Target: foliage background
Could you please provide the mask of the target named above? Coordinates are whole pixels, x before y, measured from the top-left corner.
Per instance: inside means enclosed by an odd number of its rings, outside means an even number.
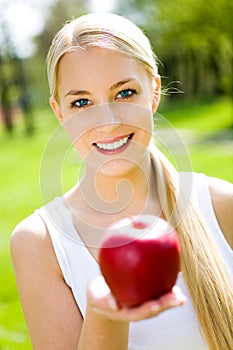
[[[231,26],[232,2],[225,0],[153,0],[142,1],[136,0],[124,1],[120,0],[114,2],[112,11],[130,18],[148,34],[160,62],[159,67],[165,93],[162,99],[158,113],[155,117],[155,125],[159,128],[161,116],[167,119],[172,128],[176,128],[185,146],[193,170],[220,177],[233,183],[233,120],[232,97],[232,31]],[[0,127],[0,265],[0,350],[21,349],[27,350],[31,348],[17,293],[9,251],[9,237],[16,224],[21,220],[43,204],[40,189],[39,177],[41,160],[48,140],[58,125],[48,106],[49,95],[46,78],[45,57],[52,37],[65,21],[84,13],[89,12],[91,8],[91,2],[82,0],[52,0],[40,8],[42,23],[41,31],[33,39],[35,50],[30,56],[20,57],[15,46],[11,33],[2,15],[11,2],[0,0],[0,104],[2,108]],[[62,169],[63,189],[68,189],[76,180],[80,161],[71,151]],[[7,105],[12,113],[12,128],[7,128],[3,118],[4,93],[7,92]],[[186,170],[187,159],[177,153],[176,159],[179,163],[180,170]],[[25,0],[25,4],[34,4],[34,0]]]

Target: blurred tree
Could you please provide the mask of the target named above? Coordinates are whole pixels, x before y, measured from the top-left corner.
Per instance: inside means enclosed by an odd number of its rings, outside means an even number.
[[[37,51],[33,61],[36,62],[36,66],[40,69],[33,73],[41,76],[38,77],[38,83],[40,83],[40,91],[43,91],[42,100],[46,99],[47,102],[48,98],[48,90],[46,74],[46,62],[45,62],[48,50],[52,40],[55,34],[65,23],[73,18],[81,15],[88,12],[89,6],[89,1],[81,0],[69,0],[69,3],[65,0],[56,0],[48,10],[47,19],[45,20],[44,27],[43,31],[35,38],[35,42],[37,47]],[[40,78],[43,77],[43,79]]]
[[[4,63],[2,55],[0,55],[0,103],[2,108],[1,109],[2,120],[6,129],[9,133],[12,133],[13,129],[13,120],[12,115],[11,104],[9,94],[9,85],[8,80],[5,74],[4,67]]]
[[[79,16],[90,11],[91,0],[69,0],[69,3],[65,0],[50,0],[46,6],[39,8],[44,19],[43,29],[40,34],[33,39],[36,46],[36,50],[31,57],[19,58],[12,43],[11,34],[5,24],[5,17],[0,14],[0,105],[2,112],[3,120],[8,131],[12,131],[14,126],[13,119],[14,114],[12,107],[16,105],[20,106],[25,118],[26,131],[30,133],[34,130],[34,125],[32,117],[32,106],[47,107],[49,94],[46,73],[46,58],[47,52],[55,33],[68,21],[74,17]],[[4,0],[1,3],[2,10],[15,1],[11,0],[8,4],[8,0]]]
[[[182,83],[182,89],[187,95],[194,94],[210,95],[223,93],[228,94],[232,93],[232,17],[233,3],[228,0],[183,0],[148,0],[145,2],[141,0],[131,0],[127,2],[118,0],[118,12],[134,19],[145,31],[149,36],[155,51],[164,65],[161,69],[163,75],[167,76],[170,82],[180,80]]]
[[[57,31],[65,24],[65,22],[69,20],[86,12],[87,10],[87,2],[84,0],[69,0],[68,4],[66,0],[55,0],[48,11],[47,18],[44,24],[44,28],[42,32],[35,38],[35,42],[36,42],[38,50],[37,49],[38,54],[42,54],[45,58],[52,39]]]
[[[30,135],[34,132],[33,108],[32,98],[30,93],[29,92],[29,79],[26,75],[24,61],[21,59],[16,55],[12,55],[12,56],[11,60],[14,67],[14,78],[15,76],[14,82],[19,89],[18,103],[23,113],[24,120],[27,134]]]
[[[32,106],[30,96],[28,92],[28,80],[26,77],[23,60],[19,58],[13,45],[11,39],[10,34],[5,22],[2,19],[1,24],[1,29],[2,39],[4,46],[0,53],[0,101],[2,108],[3,122],[7,131],[11,134],[14,128],[14,118],[16,107],[19,107],[23,113],[23,116],[25,123],[27,133],[31,134],[33,131]]]

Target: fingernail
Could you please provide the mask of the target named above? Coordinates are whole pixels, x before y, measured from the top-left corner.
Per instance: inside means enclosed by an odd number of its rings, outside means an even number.
[[[173,299],[171,300],[170,300],[169,304],[172,306],[178,306],[183,304],[184,302],[184,301],[177,299]]]

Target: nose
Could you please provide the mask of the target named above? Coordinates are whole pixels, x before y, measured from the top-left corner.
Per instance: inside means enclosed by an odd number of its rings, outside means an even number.
[[[117,127],[122,123],[122,121],[119,115],[118,110],[115,105],[114,103],[107,103],[97,107],[100,108],[99,112],[101,116],[100,120],[101,120],[100,124],[97,127],[97,131],[104,132],[113,130]]]

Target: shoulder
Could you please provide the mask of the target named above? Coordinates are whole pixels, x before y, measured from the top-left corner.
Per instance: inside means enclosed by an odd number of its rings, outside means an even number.
[[[208,177],[209,190],[213,207],[218,221],[223,233],[225,237],[232,249],[233,249],[233,184],[227,181],[218,178]]]
[[[15,228],[11,236],[10,241],[10,249],[13,263],[15,270],[18,270],[18,266],[23,271],[22,267],[32,263],[35,267],[36,266],[40,265],[42,268],[43,262],[48,263],[52,263],[56,268],[59,272],[59,267],[56,261],[55,256],[50,238],[45,224],[39,215],[34,213],[19,223]]]
[[[24,249],[24,246],[26,250],[29,244],[31,249],[35,243],[38,244],[46,240],[47,232],[46,226],[38,214],[33,214],[21,221],[15,228],[11,236],[10,243],[11,248],[14,249],[20,248]],[[25,246],[26,242],[28,244]]]
[[[16,242],[20,242],[22,238],[23,239],[27,239],[30,240],[34,238],[40,240],[45,238],[47,230],[45,225],[43,221],[39,215],[34,213],[23,220],[16,226],[11,236],[11,243],[15,244]]]
[[[77,348],[78,339],[82,323],[82,317],[70,288],[65,282],[59,265],[55,255],[48,231],[41,217],[37,214],[33,214],[18,224],[12,234],[10,244],[12,260],[16,279],[17,287],[32,343],[34,348],[63,349],[71,349]],[[57,315],[63,315],[59,318]]]

